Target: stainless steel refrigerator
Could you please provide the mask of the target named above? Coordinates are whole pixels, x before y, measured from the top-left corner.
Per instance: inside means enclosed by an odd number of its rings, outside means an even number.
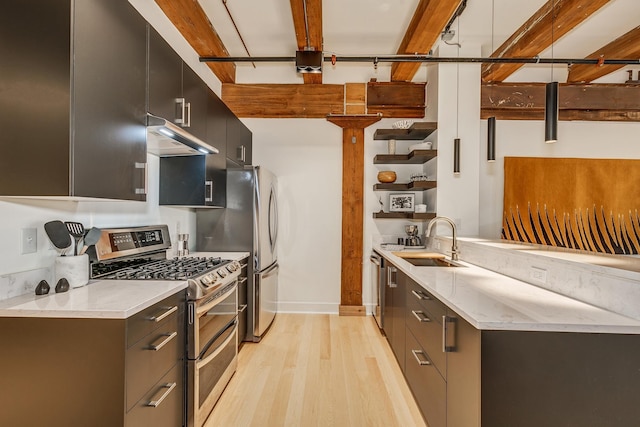
[[[196,247],[198,251],[247,251],[251,253],[248,267],[247,294],[247,332],[244,340],[258,342],[271,324],[277,312],[278,264],[277,255],[278,220],[277,205],[277,178],[271,172],[260,166],[249,166],[242,168],[232,168],[227,170],[227,187],[226,208],[222,209],[197,210],[197,231]]]

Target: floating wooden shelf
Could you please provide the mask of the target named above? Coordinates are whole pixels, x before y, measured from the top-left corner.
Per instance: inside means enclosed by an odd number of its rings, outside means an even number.
[[[372,216],[376,219],[399,219],[422,220],[428,220],[433,219],[436,215],[436,213],[430,212],[425,213],[401,212],[375,212]]]
[[[437,187],[437,181],[414,181],[416,182],[404,183],[378,183],[373,186],[374,192],[375,190],[398,191],[423,191]]]
[[[437,156],[437,150],[414,150],[407,154],[379,154],[374,157],[374,164],[423,164]]]
[[[437,122],[414,122],[410,128],[406,129],[377,129],[374,134],[374,140],[387,140],[391,139],[400,140],[423,140],[437,129]]]

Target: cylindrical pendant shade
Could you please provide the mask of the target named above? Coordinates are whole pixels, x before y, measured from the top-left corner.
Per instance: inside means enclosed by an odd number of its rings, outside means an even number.
[[[488,127],[487,140],[487,162],[495,162],[495,148],[496,126],[496,117],[489,117],[487,123]]]
[[[459,174],[460,172],[460,140],[461,139],[458,138],[454,139],[454,159],[453,170],[454,174]]]
[[[558,89],[559,85],[558,82],[551,82],[546,84],[545,113],[545,143],[555,143],[557,140],[558,118],[559,112]]]

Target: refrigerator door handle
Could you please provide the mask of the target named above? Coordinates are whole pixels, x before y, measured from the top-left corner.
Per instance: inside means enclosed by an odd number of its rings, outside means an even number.
[[[262,273],[261,274],[263,279],[265,279],[271,276],[279,271],[279,266],[278,264],[274,264]]]
[[[269,223],[269,235],[272,253],[274,251],[277,239],[278,227],[278,221],[277,206],[276,193],[273,187],[271,189],[269,203],[268,221]]]

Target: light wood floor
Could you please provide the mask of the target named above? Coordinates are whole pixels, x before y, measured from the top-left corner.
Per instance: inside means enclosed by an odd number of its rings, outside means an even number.
[[[260,344],[246,343],[240,352],[238,368],[204,427],[280,426],[399,427],[426,427],[392,352],[371,317],[349,317],[333,315],[279,314]]]

